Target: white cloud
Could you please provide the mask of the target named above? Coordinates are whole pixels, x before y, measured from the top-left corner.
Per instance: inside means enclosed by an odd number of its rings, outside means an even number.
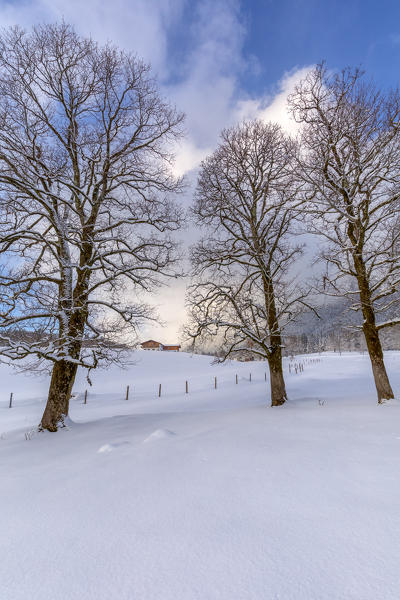
[[[230,122],[234,100],[237,90],[238,75],[244,64],[242,53],[245,31],[239,20],[239,3],[235,0],[204,0],[197,5],[195,22],[190,32],[193,43],[187,56],[183,57],[181,68],[183,76],[177,84],[169,86],[166,91],[173,100],[186,114],[186,123],[188,138],[181,146],[178,153],[177,169],[181,172],[183,164],[187,171],[197,166],[202,158],[215,147],[220,130]]]
[[[260,119],[266,121],[278,122],[287,133],[294,133],[298,130],[298,126],[291,117],[287,108],[287,98],[294,90],[296,85],[305,77],[313,66],[307,66],[284,74],[282,78],[278,83],[276,92],[263,98],[251,99],[238,102],[235,112],[235,119],[238,121],[245,119]]]
[[[304,67],[285,74],[276,86],[276,92],[259,98],[236,99],[240,92],[235,84],[235,79],[233,75],[229,78],[221,76],[215,78],[214,84],[205,83],[194,78],[190,78],[184,81],[178,90],[173,90],[177,104],[185,109],[188,114],[188,136],[178,147],[175,169],[176,173],[181,175],[199,166],[200,162],[215,149],[221,129],[247,119],[258,119],[279,123],[287,133],[295,134],[298,129],[298,125],[291,117],[287,109],[287,99],[289,94],[293,92],[295,87],[312,67]],[[206,94],[200,94],[200,90],[204,90]]]
[[[107,2],[100,0],[45,0],[28,0],[24,2],[4,2],[0,0],[0,21],[4,27],[17,24],[26,27],[43,22],[65,21],[74,25],[77,31],[85,35],[90,35],[95,39],[103,43],[111,41],[127,49],[135,51],[140,56],[152,64],[156,73],[161,77],[167,72],[167,37],[168,31],[179,19],[182,13],[185,0],[114,0]]]
[[[176,158],[173,171],[177,177],[182,176],[198,166],[205,157],[213,151],[213,147],[197,147],[194,140],[186,139],[181,142],[178,147],[176,153]]]

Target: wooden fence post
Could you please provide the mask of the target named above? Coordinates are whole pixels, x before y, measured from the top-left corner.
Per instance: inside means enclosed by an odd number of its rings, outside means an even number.
[[[9,408],[13,408],[12,407],[13,394],[11,391],[9,403]]]
[[[84,399],[84,404],[87,404],[87,389],[85,390]]]
[[[238,384],[238,376],[236,373],[235,380],[236,384]]]
[[[214,380],[214,388],[217,389],[217,377],[215,377]]]
[[[249,380],[251,383],[252,377],[251,372],[249,375]]]
[[[188,381],[186,381],[185,384],[185,392],[187,395],[188,391]]]
[[[161,391],[162,387],[160,382],[159,387],[159,389],[158,396],[161,397]]]
[[[126,392],[126,398],[124,399],[128,400],[129,398],[129,385],[127,385]]]

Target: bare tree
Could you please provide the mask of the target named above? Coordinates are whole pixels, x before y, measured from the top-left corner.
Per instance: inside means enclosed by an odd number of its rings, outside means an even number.
[[[100,47],[90,39],[79,37],[69,25],[36,26],[30,33],[14,28],[3,33],[0,39],[0,267],[1,355],[15,362],[34,359],[51,365],[52,374],[47,404],[41,423],[42,428],[55,432],[68,414],[69,399],[78,367],[95,368],[101,360],[113,361],[118,353],[118,343],[127,329],[134,332],[139,323],[153,316],[141,299],[141,292],[148,292],[160,284],[160,276],[175,275],[176,249],[170,233],[180,226],[180,212],[170,195],[180,190],[181,182],[171,175],[171,145],[181,133],[182,116],[161,98],[147,66],[135,57],[110,46]],[[22,328],[30,334],[22,337],[17,332]]]
[[[379,403],[394,396],[385,368],[379,331],[400,322],[397,317],[377,324],[377,312],[387,312],[397,302],[400,279],[399,242],[400,231],[398,226],[400,182],[400,98],[398,93],[381,93],[374,85],[364,83],[361,71],[347,69],[338,74],[330,74],[324,65],[319,65],[301,82],[289,100],[295,119],[303,125],[301,136],[302,153],[299,162],[299,173],[308,202],[307,211],[310,215],[309,230],[324,237],[328,241],[321,255],[328,265],[323,280],[325,293],[351,298],[353,310],[362,312],[362,327],[371,361]]]
[[[306,305],[306,294],[297,285],[292,267],[296,257],[301,251],[300,247],[291,243],[290,236],[293,231],[297,205],[297,192],[291,173],[295,151],[295,143],[285,136],[278,125],[252,121],[223,131],[218,149],[201,164],[193,211],[198,224],[207,228],[207,234],[192,250],[192,260],[194,271],[194,284],[189,288],[188,299],[190,319],[187,329],[193,340],[214,336],[222,336],[224,351],[222,360],[244,352],[255,354],[268,360],[270,373],[272,407],[283,404],[287,397],[282,367],[282,330],[293,322]]]

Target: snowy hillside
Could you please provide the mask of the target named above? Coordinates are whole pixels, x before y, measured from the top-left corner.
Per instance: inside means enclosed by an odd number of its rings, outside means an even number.
[[[91,389],[81,373],[74,390],[70,427],[55,434],[29,434],[41,418],[48,381],[13,374],[1,366],[0,427],[0,573],[1,599],[13,600],[398,600],[400,583],[398,556],[400,533],[400,403],[378,406],[367,356],[353,354],[316,356],[321,362],[306,362],[303,373],[285,372],[290,401],[282,408],[268,408],[264,363],[230,363],[213,367],[210,357],[171,353],[139,352],[134,355],[136,366],[94,373]],[[387,365],[395,391],[400,393],[400,352],[387,353]],[[8,409],[9,393],[14,392],[13,409]],[[88,403],[83,405],[83,393],[88,388]],[[130,400],[125,400],[126,385],[130,386]],[[187,379],[190,394],[184,394]]]

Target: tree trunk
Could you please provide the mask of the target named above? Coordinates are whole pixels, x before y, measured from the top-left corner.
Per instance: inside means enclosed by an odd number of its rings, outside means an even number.
[[[274,348],[268,360],[269,364],[271,393],[271,406],[281,406],[287,399],[285,384],[283,373],[282,361],[281,346]]]
[[[271,348],[268,359],[270,374],[271,398],[271,406],[281,406],[287,399],[282,363],[282,338],[277,315],[274,289],[272,279],[268,270],[263,275],[264,296],[265,300],[266,311],[268,315],[268,328],[270,332],[270,346]]]
[[[74,363],[67,360],[61,360],[54,363],[46,407],[39,428],[41,430],[47,430],[55,433],[59,427],[64,427],[64,419],[68,416],[69,410],[69,402],[78,367],[78,362]],[[83,334],[87,317],[87,286],[89,279],[87,272],[83,276],[80,273],[74,292],[74,312],[68,303],[61,308],[67,313],[72,313],[70,319],[68,334],[68,338],[73,341],[68,348],[68,355],[79,361],[81,351]],[[60,339],[64,339],[66,335],[64,330],[60,328]]]
[[[366,273],[365,263],[363,259],[361,251],[354,256],[354,263],[358,281],[362,312],[364,320],[363,325],[363,330],[371,363],[378,399],[378,403],[382,403],[386,400],[393,399],[394,395],[389,380],[384,363],[383,352],[378,330],[376,326],[375,312],[371,296],[370,283]]]
[[[54,364],[50,385],[46,407],[39,427],[41,430],[45,429],[52,432],[56,432],[58,428],[64,426],[64,419],[68,416],[69,408],[69,401],[77,370],[77,365],[68,361],[62,360]]]
[[[378,331],[374,322],[372,323],[368,323],[364,320],[363,330],[365,337],[371,363],[378,399],[378,403],[383,403],[385,400],[394,399],[394,394],[389,381],[384,362],[383,353]]]

